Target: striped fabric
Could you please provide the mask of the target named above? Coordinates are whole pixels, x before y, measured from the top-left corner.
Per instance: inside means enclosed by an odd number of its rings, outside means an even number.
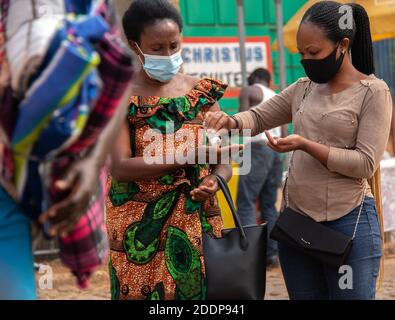
[[[101,60],[101,62],[98,68],[100,76],[103,82],[103,88],[102,93],[90,115],[88,122],[77,143],[70,146],[65,152],[71,154],[78,154],[85,149],[92,146],[96,141],[101,130],[107,123],[114,113],[119,104],[120,99],[125,91],[133,73],[133,68],[130,57],[111,34],[107,33],[98,46],[98,50]]]
[[[66,172],[76,157],[84,156],[94,145],[103,129],[107,124],[116,110],[133,74],[133,68],[131,58],[120,45],[115,37],[107,33],[98,46],[98,51],[101,61],[98,70],[103,83],[103,89],[99,98],[94,108],[91,112],[87,123],[78,140],[61,153],[59,154],[58,159],[53,165],[52,171],[53,173],[53,184],[65,172]],[[50,195],[55,202],[61,200],[64,196],[53,191]],[[57,190],[54,186],[51,190]]]
[[[117,39],[107,33],[97,48],[101,61],[98,68],[103,84],[103,91],[89,117],[88,122],[78,140],[59,155],[59,160],[54,163],[52,170],[52,183],[54,184],[64,172],[66,172],[73,163],[76,155],[83,155],[93,147],[102,131],[117,109],[133,74],[133,68],[131,58],[118,43]],[[80,287],[86,287],[88,277],[96,266],[106,260],[108,252],[104,218],[106,174],[102,173],[98,192],[101,196],[97,197],[92,203],[88,211],[81,219],[69,237],[59,239],[61,250],[61,258],[63,263],[71,269],[76,276]],[[51,198],[56,202],[62,200],[66,195],[57,192],[55,187],[51,188]]]
[[[54,111],[65,106],[70,101],[76,97],[79,93],[81,83],[92,69],[99,64],[100,59],[97,53],[93,51],[89,52],[89,47],[70,41],[65,41],[61,46],[48,67],[39,78],[33,84],[27,93],[25,99],[20,103],[18,117],[12,138],[12,148],[14,152],[15,173],[14,180],[19,197],[22,195],[26,181],[27,160],[26,155],[29,154],[34,144],[38,139],[42,130],[49,122]]]

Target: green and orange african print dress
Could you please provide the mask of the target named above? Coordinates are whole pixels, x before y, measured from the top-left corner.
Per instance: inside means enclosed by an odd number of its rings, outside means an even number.
[[[157,178],[125,183],[118,182],[109,178],[109,195],[107,201],[107,226],[110,242],[111,253],[109,266],[110,270],[112,299],[186,300],[204,300],[206,294],[204,259],[202,248],[202,232],[210,232],[219,238],[223,227],[221,215],[215,198],[203,204],[199,211],[201,204],[192,200],[189,193],[210,173],[210,167],[206,165],[194,165]],[[199,145],[198,132],[203,126],[204,113],[223,96],[226,86],[216,80],[202,79],[187,95],[175,98],[141,97],[133,96],[130,101],[128,119],[130,132],[132,156],[141,158],[150,146],[150,142],[145,137],[147,130],[154,129],[165,141],[171,139],[172,143],[165,143],[152,150],[163,155],[174,154],[178,148],[195,148]],[[185,140],[175,138],[183,130],[187,130],[189,137]]]

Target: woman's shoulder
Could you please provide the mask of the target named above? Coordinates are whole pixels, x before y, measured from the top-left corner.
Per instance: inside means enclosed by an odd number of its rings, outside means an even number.
[[[393,106],[391,96],[390,88],[384,80],[378,78],[373,74],[365,79],[361,80],[362,85],[367,88],[367,92],[366,90],[360,92],[365,92],[367,98],[365,98],[363,104],[363,108],[373,108],[374,112],[386,110],[388,111],[388,117],[391,117],[390,113],[392,112]]]
[[[300,96],[301,96],[305,93],[307,88],[312,84],[312,81],[307,77],[302,77],[298,79],[286,88],[285,91],[295,97]]]
[[[361,80],[361,83],[366,87],[368,87],[371,92],[374,93],[382,91],[390,91],[390,89],[387,83],[382,79],[377,78],[374,74],[372,74],[365,79]]]
[[[226,83],[225,85],[221,80],[205,77],[207,78],[199,78],[194,76],[186,75],[188,74],[183,74],[184,80],[186,82],[190,85],[192,91],[193,90],[197,90],[206,88],[209,89],[222,89],[225,91],[227,87]]]
[[[202,79],[199,78],[195,76],[187,75],[189,74],[180,73],[179,76],[180,76],[180,80],[184,82],[186,85],[192,89],[197,86]]]
[[[306,86],[310,83],[312,83],[312,81],[307,77],[301,77],[299,78],[291,84],[290,83],[289,87],[295,87]]]
[[[219,80],[210,78],[198,78],[185,75],[190,81],[194,82],[192,89],[185,95],[191,102],[193,101],[197,102],[199,98],[204,102],[205,100],[208,105],[211,105],[222,98],[227,88],[226,84]]]
[[[201,79],[187,75],[178,76],[178,82],[183,81],[184,86],[182,92],[187,92],[174,97],[152,96],[148,96],[132,95],[129,100],[129,117],[148,118],[156,115],[159,110],[173,115],[177,114],[181,118],[188,120],[195,118],[202,108],[208,109],[216,103],[223,96],[227,86],[218,80],[207,78]]]
[[[296,83],[300,83],[298,84],[303,83],[308,83],[312,81],[307,77],[301,77],[296,81],[294,82]]]

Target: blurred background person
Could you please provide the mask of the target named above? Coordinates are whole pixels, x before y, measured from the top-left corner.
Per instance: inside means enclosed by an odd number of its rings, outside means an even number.
[[[251,148],[251,171],[246,175],[240,175],[238,184],[237,199],[237,205],[241,220],[243,225],[257,224],[257,201],[259,202],[260,218],[268,223],[268,236],[276,221],[277,213],[276,205],[277,197],[277,191],[281,184],[282,170],[282,164],[279,153],[271,149],[267,145],[267,139],[264,134],[260,134],[252,138],[251,143],[245,147]],[[277,94],[270,87],[271,79],[271,75],[269,71],[263,68],[259,68],[252,72],[248,80],[249,86],[242,89],[240,95],[240,105],[239,112],[247,111],[251,108],[261,104],[275,96]],[[267,255],[267,264],[270,268],[278,266],[277,251],[277,242],[268,238]],[[271,134],[276,137],[281,137],[281,128],[278,127],[271,130]]]

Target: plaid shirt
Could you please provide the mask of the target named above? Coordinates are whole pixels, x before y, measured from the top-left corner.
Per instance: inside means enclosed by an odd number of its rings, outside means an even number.
[[[107,194],[106,189],[107,170],[103,168],[100,177],[99,186],[96,195],[92,199],[87,212],[81,218],[73,230],[67,237],[59,238],[60,254],[61,261],[69,268],[76,277],[78,285],[82,288],[86,288],[89,277],[98,265],[105,263],[108,255],[108,242],[105,225],[104,216],[104,202]]]

